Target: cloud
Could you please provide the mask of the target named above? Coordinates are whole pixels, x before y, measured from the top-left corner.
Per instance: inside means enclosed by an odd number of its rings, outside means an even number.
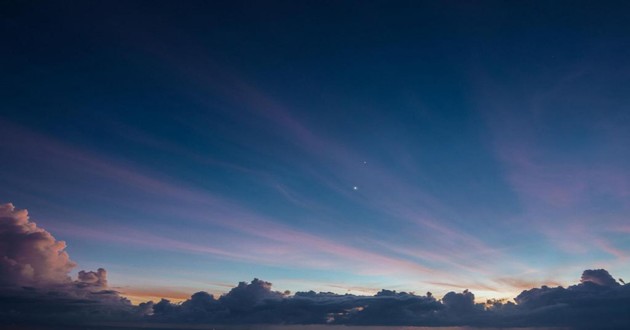
[[[292,295],[273,290],[271,283],[257,279],[249,283],[241,282],[229,292],[217,299],[204,292],[195,293],[190,299],[179,305],[163,300],[153,306],[153,315],[147,317],[149,321],[181,323],[257,324],[325,324],[447,326],[554,327],[615,329],[626,329],[630,324],[630,315],[626,315],[630,307],[630,286],[617,283],[605,270],[584,270],[581,283],[566,288],[545,286],[524,291],[515,298],[515,302],[496,300],[490,301],[486,304],[476,303],[474,294],[467,290],[460,292],[449,292],[440,301],[429,293],[423,296],[411,293],[382,290],[373,296],[341,295],[328,292],[298,292]]]
[[[42,324],[87,322],[93,320],[128,318],[143,312],[141,308],[135,307],[115,290],[107,289],[107,271],[101,267],[96,271],[79,271],[77,280],[73,280],[69,274],[76,265],[65,250],[66,246],[65,242],[56,240],[51,234],[30,221],[27,210],[17,210],[11,203],[0,205],[0,323],[42,323]]]
[[[591,328],[628,328],[630,324],[630,314],[626,311],[630,311],[630,285],[619,285],[607,271],[602,269],[584,271],[581,278],[581,283],[565,288],[560,286],[552,288],[545,286],[524,291],[515,298],[520,315],[527,318],[528,325],[569,326]]]
[[[548,326],[580,328],[623,329],[630,328],[630,285],[618,283],[605,269],[584,270],[578,284],[566,288],[545,286],[525,290],[515,298],[514,302],[493,300],[485,304],[476,303],[472,291],[450,292],[439,300],[428,292],[425,296],[412,293],[383,290],[371,296],[308,291],[292,294],[274,290],[271,283],[257,278],[248,283],[243,281],[219,298],[201,290],[179,305],[163,299],[156,303],[151,301],[134,306],[116,291],[108,287],[106,269],[100,268],[95,271],[79,271],[77,279],[72,279],[69,274],[75,265],[65,250],[65,243],[57,240],[48,232],[29,220],[27,210],[16,210],[12,204],[0,205],[0,276],[0,324],[15,324],[78,325],[87,323],[118,322],[129,324],[136,322],[211,324],[325,324],[372,325],[463,326],[537,327]]]
[[[401,325],[418,324],[433,325],[439,323],[437,317],[444,309],[444,305],[431,296],[419,296],[405,292],[397,293],[396,291],[382,290],[373,297],[361,298],[354,301],[361,302],[362,306],[357,306],[350,309],[346,318],[339,318],[335,321],[338,323],[357,324],[366,325]]]
[[[0,285],[9,286],[36,286],[66,283],[70,281],[68,274],[76,265],[69,257],[65,250],[66,244],[62,241],[58,241],[48,232],[29,220],[27,210],[16,210],[11,203],[0,205]]]
[[[443,297],[442,301],[445,306],[449,309],[459,313],[465,313],[471,310],[473,310],[475,305],[474,300],[474,294],[466,290],[461,293],[449,292]]]
[[[169,322],[206,323],[214,322],[218,315],[225,314],[225,308],[211,295],[205,292],[197,292],[191,296],[191,298],[178,305],[172,303],[166,299],[161,299],[158,303],[148,302],[152,305],[152,309],[147,308],[148,313],[145,310],[145,314],[151,314],[153,321]]]
[[[238,312],[250,310],[259,305],[264,303],[269,300],[274,301],[282,299],[284,295],[282,293],[271,290],[272,284],[255,278],[249,285],[245,282],[240,282],[237,287],[233,288],[225,295],[220,298],[220,302],[234,312]]]
[[[80,286],[107,287],[107,272],[104,268],[99,268],[96,272],[92,271],[81,271],[78,273],[78,277],[77,284]]]
[[[601,286],[612,287],[618,286],[620,285],[606,270],[602,269],[595,270],[585,270],[581,277],[581,283],[585,283],[590,282]]]
[[[241,282],[229,292],[217,299],[204,292],[199,292],[180,305],[173,304],[164,299],[153,306],[153,315],[149,317],[155,321],[184,322],[209,322],[231,324],[262,324],[266,323],[283,324],[334,324],[379,325],[430,324],[439,324],[436,313],[446,308],[440,302],[430,295],[420,296],[411,293],[382,290],[373,296],[358,296],[349,294],[341,295],[328,292],[298,292],[293,295],[273,290],[271,283],[254,278],[250,283]]]

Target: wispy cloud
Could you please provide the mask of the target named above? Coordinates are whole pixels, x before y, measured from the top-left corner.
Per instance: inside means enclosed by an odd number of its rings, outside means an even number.
[[[116,181],[118,185],[115,189],[130,188],[153,197],[144,200],[122,201],[128,207],[132,205],[148,205],[149,201],[157,202],[149,207],[149,213],[175,217],[184,221],[199,223],[266,240],[257,246],[236,236],[233,244],[228,244],[229,248],[195,244],[166,237],[153,235],[147,230],[142,230],[129,226],[117,228],[116,233],[85,228],[75,225],[56,226],[57,230],[66,234],[129,244],[215,255],[220,257],[269,264],[282,264],[283,260],[276,257],[281,256],[290,256],[304,266],[323,267],[331,267],[331,261],[343,269],[369,274],[384,274],[403,270],[414,273],[425,274],[435,272],[417,263],[402,259],[398,259],[372,251],[361,249],[316,235],[298,230],[251,212],[236,202],[227,200],[205,191],[163,178],[157,178],[138,168],[58,142],[30,132],[13,127],[14,136],[18,136],[22,144],[16,147],[32,159],[41,160],[80,172],[86,171],[93,176]],[[378,262],[386,267],[374,267],[372,262]],[[116,228],[116,224],[108,224],[109,228]]]

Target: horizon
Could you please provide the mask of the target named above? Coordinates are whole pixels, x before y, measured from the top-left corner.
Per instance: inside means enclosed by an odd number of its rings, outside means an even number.
[[[56,239],[53,234],[38,225],[30,217],[28,210],[16,208],[11,202],[6,204],[0,204],[0,220],[5,221],[15,221],[14,226],[21,227],[32,234],[43,234],[50,246],[61,246],[58,252],[62,255],[68,269],[74,269],[78,266],[73,262],[67,252],[71,249],[66,245],[65,241]],[[310,289],[295,292],[282,288],[272,288],[274,292],[281,294],[284,299],[312,293],[342,296],[375,297],[381,295],[407,295],[420,297],[433,296],[442,301],[443,296],[435,296],[429,287],[424,294],[412,289],[392,290],[385,288],[375,289],[372,295],[368,292],[358,293],[352,293],[348,290],[342,291],[317,291]],[[99,268],[93,271],[80,270],[76,269],[67,274],[67,278],[57,283],[58,285],[71,284],[81,284],[83,280],[81,273],[88,273],[95,276],[96,282],[88,282],[94,284],[98,289],[105,288],[112,289],[135,305],[149,302],[150,300],[139,298],[131,294],[127,294],[124,288],[117,287],[109,285],[107,279],[110,274],[103,268]],[[601,269],[595,270],[585,270],[581,279],[576,277],[574,283],[567,285],[555,285],[559,288],[568,287],[582,283],[591,282],[600,285],[607,285],[602,282],[611,281],[617,285],[626,284],[621,277],[617,279],[608,275],[608,271]],[[270,291],[272,283],[254,276],[251,280],[240,280],[231,286],[227,282],[225,292],[212,293],[206,290],[201,290],[189,293],[186,297],[179,299],[167,299],[173,303],[179,304],[189,300],[194,293],[208,293],[216,299],[226,295],[231,291],[241,285],[249,285],[259,281],[268,284]],[[476,297],[473,303],[489,306],[494,302],[499,301],[503,303],[514,302],[515,297],[508,297],[481,299]],[[605,271],[604,280],[594,280],[585,275],[587,271]],[[10,227],[4,227],[2,232],[4,238],[10,237]],[[467,288],[458,288],[458,290],[449,291],[446,293],[454,293],[454,291],[473,292]],[[37,288],[41,284],[36,281],[32,281],[33,288]],[[172,297],[164,296],[152,296],[158,300]],[[526,291],[537,288],[533,287],[522,290]],[[541,287],[548,286],[544,283]]]
[[[0,313],[0,323],[34,320],[89,321],[92,314],[111,321],[253,323],[301,323],[484,326],[569,326],[611,319],[622,328],[629,320],[618,312],[629,306],[630,230],[630,24],[624,15],[630,8],[625,2],[383,1],[55,1],[30,2],[11,0],[0,3],[0,27],[3,32],[0,101],[0,305],[11,309]],[[64,313],[58,317],[46,314],[57,306]]]

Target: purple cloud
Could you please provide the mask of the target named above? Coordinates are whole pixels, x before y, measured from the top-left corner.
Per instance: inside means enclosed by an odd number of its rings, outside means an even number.
[[[30,221],[26,210],[16,210],[11,203],[0,205],[0,284],[4,285],[31,286],[37,286],[59,284],[64,284],[70,281],[68,274],[76,265],[69,257],[65,250],[66,246],[65,242],[56,240],[50,233]]]

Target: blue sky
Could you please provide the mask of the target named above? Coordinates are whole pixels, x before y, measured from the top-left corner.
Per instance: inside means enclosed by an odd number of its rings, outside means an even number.
[[[630,93],[628,26],[619,3],[385,2],[265,2],[253,3],[167,2],[19,3],[8,7],[2,24],[5,31],[0,120],[0,200],[29,210],[31,219],[68,244],[67,251],[81,269],[108,268],[111,285],[136,299],[163,296],[181,300],[196,291],[225,292],[236,282],[257,277],[274,283],[277,289],[372,293],[381,288],[439,293],[468,288],[481,297],[510,297],[531,286],[573,283],[583,268],[605,268],[614,274],[628,274],[629,269],[630,123],[627,107]]]

